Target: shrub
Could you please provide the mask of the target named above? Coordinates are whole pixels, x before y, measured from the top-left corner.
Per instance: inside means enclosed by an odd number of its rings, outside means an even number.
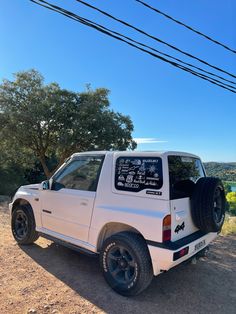
[[[229,192],[228,194],[227,192],[226,199],[228,203],[228,210],[230,214],[230,215],[235,216],[236,216],[236,192]],[[227,209],[227,206],[226,207]]]
[[[225,235],[232,234],[236,234],[236,217],[233,217],[227,216],[225,220],[224,224],[222,228],[221,234]]]

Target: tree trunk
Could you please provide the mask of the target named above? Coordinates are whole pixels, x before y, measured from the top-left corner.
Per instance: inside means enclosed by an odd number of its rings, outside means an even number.
[[[46,162],[45,156],[44,155],[40,155],[42,156],[39,156],[39,159],[44,171],[45,176],[46,174],[46,176],[48,180],[51,176],[51,173],[48,168]]]
[[[53,169],[53,171],[51,173],[52,176],[62,165],[65,161],[65,159],[62,160],[61,159],[55,169]]]

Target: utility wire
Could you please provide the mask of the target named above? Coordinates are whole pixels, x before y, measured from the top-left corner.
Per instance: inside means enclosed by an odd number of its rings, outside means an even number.
[[[197,60],[202,63],[219,71],[224,73],[234,78],[236,78],[236,76],[235,75],[216,66],[211,64],[206,61],[195,56],[166,42],[158,38],[153,35],[149,34],[141,29],[126,22],[92,5],[88,3],[81,0],[75,0],[78,2],[97,11],[110,18],[117,21],[126,26],[135,30],[140,33],[161,43],[185,55],[193,59]]]
[[[154,48],[148,45],[144,44],[129,37],[117,32],[111,30],[99,24],[93,22],[94,24],[107,30],[113,33],[114,34],[129,40],[130,41],[141,46],[149,49],[162,55],[167,57],[171,59],[179,62],[183,64],[210,75],[218,78],[222,80],[230,83],[234,85],[236,85],[236,82],[233,81],[225,78],[212,72],[211,72],[199,67],[183,61],[183,60],[180,59],[172,56],[168,54]],[[234,88],[233,86],[226,84],[226,86],[233,88]],[[83,19],[86,20],[84,17]],[[87,20],[87,21],[92,22],[88,20]],[[37,0],[39,1],[41,0]]]
[[[235,50],[220,42],[203,33],[184,23],[178,20],[163,12],[158,9],[153,7],[145,2],[141,0],[136,0],[134,1],[138,2],[143,5],[159,14],[164,16],[169,19],[186,28],[201,36],[218,45],[223,47],[228,50],[234,53],[236,53],[236,50]]]
[[[69,18],[81,23],[85,25],[93,28],[103,33],[123,42],[127,43],[127,44],[151,55],[165,62],[169,63],[174,66],[192,74],[205,80],[210,82],[215,85],[219,86],[236,94],[235,87],[214,79],[203,74],[192,70],[186,67],[174,62],[164,58],[158,55],[140,47],[136,45],[113,34],[112,33],[116,33],[112,31],[111,31],[103,26],[88,20],[62,8],[43,0],[29,0],[32,2],[51,10],[61,14]]]
[[[195,66],[180,59],[172,56],[166,53],[161,52],[161,51],[154,48],[148,45],[142,43],[138,41],[134,40],[129,37],[123,35],[119,33],[112,31],[113,33],[118,34],[118,35],[131,41],[142,46],[143,47],[149,48],[149,49],[167,57],[174,60],[191,67],[201,71],[205,73],[221,79],[228,82],[233,84],[236,85],[236,83],[233,81],[225,78],[209,71],[203,69],[199,67]],[[78,2],[82,2],[84,1],[80,1]],[[100,24],[99,26],[101,26]]]
[[[128,44],[136,48],[153,56],[171,64],[185,71],[202,78],[214,84],[234,92],[234,91],[228,88],[227,88],[223,86],[228,86],[234,89],[236,88],[219,81],[192,70],[186,67],[184,67],[174,62],[172,62],[168,60],[146,50],[141,48],[136,45],[132,44],[125,40],[123,40],[119,37],[113,35],[106,31],[104,30],[108,29],[96,23],[90,21],[62,8],[55,5],[49,3],[43,0],[39,0],[35,1],[34,0],[30,0],[30,1],[40,5],[57,12],[75,20],[81,23],[96,29],[110,36],[127,43]],[[45,3],[49,6],[47,6],[37,2],[37,1]],[[100,27],[98,27],[94,25],[98,25]]]

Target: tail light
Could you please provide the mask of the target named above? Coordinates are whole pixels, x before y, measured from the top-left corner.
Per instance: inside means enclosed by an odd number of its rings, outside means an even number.
[[[168,241],[172,240],[171,239],[171,215],[167,215],[163,220],[163,242]]]

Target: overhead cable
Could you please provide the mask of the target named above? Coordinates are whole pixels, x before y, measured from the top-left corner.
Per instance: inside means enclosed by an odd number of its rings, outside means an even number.
[[[220,81],[203,74],[195,71],[182,65],[167,59],[150,51],[140,47],[133,43],[120,37],[127,37],[123,35],[118,35],[119,33],[113,31],[101,25],[84,18],[73,13],[60,7],[43,0],[29,0],[35,3],[46,8],[61,14],[67,17],[83,24],[89,27],[91,27],[103,33],[116,39],[126,43],[131,46],[135,48],[151,55],[156,58],[157,58],[174,66],[194,75],[212,83],[213,84],[221,87],[236,94],[235,87],[224,83]]]
[[[226,74],[236,79],[236,75],[233,74],[229,72],[214,65],[213,65],[206,61],[187,52],[173,45],[168,43],[161,39],[156,37],[156,36],[150,34],[135,26],[131,25],[131,24],[120,19],[96,7],[84,1],[80,0],[75,0],[78,2],[97,11],[110,18],[128,27],[133,29],[142,34],[171,48],[185,55],[202,63],[208,66]]]
[[[154,11],[159,14],[164,16],[169,19],[186,28],[201,36],[214,43],[234,53],[236,53],[236,50],[231,48],[228,46],[220,42],[201,32],[186,24],[174,18],[160,10],[152,6],[141,0],[134,0],[137,2]]]

